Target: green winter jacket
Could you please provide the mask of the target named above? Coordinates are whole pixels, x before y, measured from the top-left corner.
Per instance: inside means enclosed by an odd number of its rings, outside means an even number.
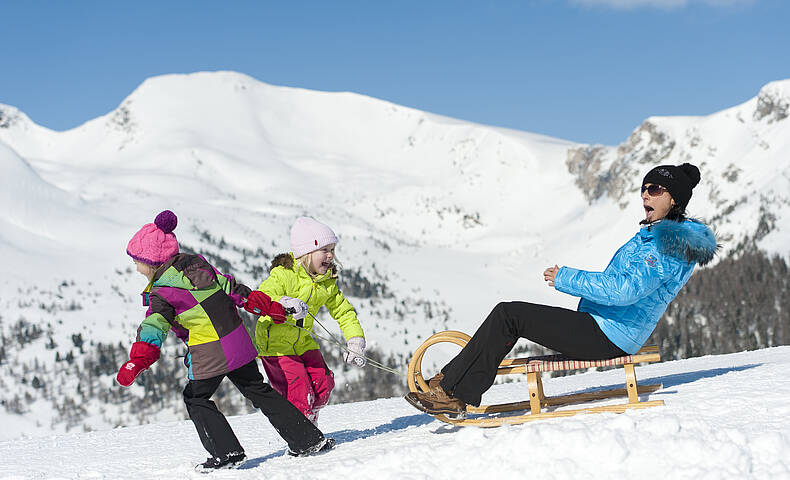
[[[270,276],[261,283],[258,289],[271,297],[272,301],[279,301],[282,296],[298,298],[307,303],[310,312],[314,317],[322,306],[326,306],[331,316],[337,321],[347,341],[350,337],[365,337],[353,307],[345,298],[338,288],[336,279],[330,271],[320,277],[312,278],[299,263],[295,261],[293,254],[277,256],[270,272]],[[319,345],[308,333],[287,323],[274,324],[269,316],[261,316],[258,321],[255,333],[255,343],[261,356],[303,355],[306,351],[319,349]],[[287,321],[298,325],[311,332],[314,324],[312,315],[308,315],[303,319],[296,321],[289,316]]]

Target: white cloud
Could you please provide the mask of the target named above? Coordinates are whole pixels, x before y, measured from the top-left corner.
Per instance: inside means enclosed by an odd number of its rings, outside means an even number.
[[[572,4],[587,6],[602,6],[617,9],[634,9],[642,7],[650,7],[666,9],[680,8],[694,4],[701,4],[713,7],[732,7],[754,3],[754,0],[570,0]]]

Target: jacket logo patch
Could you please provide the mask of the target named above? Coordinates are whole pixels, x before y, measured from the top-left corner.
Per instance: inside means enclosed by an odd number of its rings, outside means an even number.
[[[654,267],[656,266],[657,258],[653,255],[651,254],[645,258],[645,263],[650,267]]]

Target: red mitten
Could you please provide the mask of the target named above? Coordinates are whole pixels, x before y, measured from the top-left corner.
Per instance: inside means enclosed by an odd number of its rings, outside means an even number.
[[[245,310],[256,315],[263,316],[267,315],[272,302],[270,297],[264,293],[258,290],[253,290],[246,299],[244,306]]]
[[[278,302],[273,302],[269,296],[258,290],[257,290],[250,293],[246,300],[244,307],[247,311],[256,315],[265,316],[270,316],[275,323],[283,323],[286,317],[283,307]]]
[[[276,324],[280,324],[286,322],[286,313],[284,307],[280,303],[276,302],[272,302],[268,315],[272,318],[272,321]]]
[[[121,385],[125,387],[131,386],[137,376],[143,371],[150,367],[153,363],[157,361],[160,355],[160,351],[158,347],[146,342],[138,341],[133,344],[130,353],[130,359],[122,365],[116,377],[116,381]]]

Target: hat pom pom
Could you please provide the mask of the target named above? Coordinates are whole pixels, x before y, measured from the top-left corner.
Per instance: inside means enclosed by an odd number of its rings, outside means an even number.
[[[684,173],[691,181],[691,187],[694,188],[699,182],[701,177],[699,169],[695,166],[689,163],[685,163],[680,166],[680,168]]]
[[[157,227],[165,233],[170,233],[176,228],[177,224],[177,217],[172,211],[168,210],[164,210],[156,216],[154,223]]]

